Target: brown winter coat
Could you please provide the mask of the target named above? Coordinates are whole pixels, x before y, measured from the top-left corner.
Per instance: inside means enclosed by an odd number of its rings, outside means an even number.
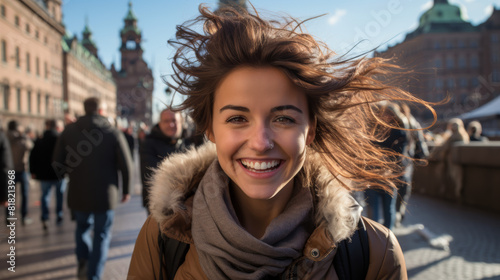
[[[191,222],[192,204],[194,193],[205,171],[216,157],[214,145],[208,144],[196,150],[191,150],[185,154],[178,154],[163,162],[153,177],[150,198],[150,207],[151,215],[145,223],[137,239],[129,268],[128,279],[158,279],[160,268],[158,237],[160,227],[165,235],[172,239],[191,244],[184,263],[177,272],[175,279],[207,279],[199,263],[198,256],[191,235]],[[316,204],[316,228],[309,238],[303,250],[303,256],[299,258],[299,274],[301,265],[310,271],[306,275],[298,275],[298,279],[338,279],[332,264],[338,242],[349,238],[354,233],[360,216],[361,208],[350,195],[324,167],[318,165],[319,162],[311,152],[303,169],[299,174],[304,178],[303,182],[311,181],[311,190],[318,200]],[[378,223],[363,218],[367,229],[370,251],[370,263],[366,279],[408,279],[402,251],[393,233]],[[310,252],[314,249],[318,249],[321,255],[314,257]],[[163,279],[167,279],[165,273]]]

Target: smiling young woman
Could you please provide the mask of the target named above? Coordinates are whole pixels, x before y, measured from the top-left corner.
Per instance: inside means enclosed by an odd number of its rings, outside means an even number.
[[[265,20],[259,16],[229,8],[214,13],[200,5],[200,17],[177,28],[176,40],[170,43],[178,48],[173,61],[175,85],[169,85],[188,98],[176,109],[187,110],[198,128],[205,133],[209,141],[199,148],[168,158],[158,167],[153,178],[150,199],[150,215],[138,237],[130,265],[129,276],[139,279],[286,279],[352,279],[337,271],[338,247],[354,238],[360,224],[365,228],[369,250],[369,265],[353,263],[354,270],[363,270],[362,279],[406,279],[406,269],[401,249],[393,233],[379,224],[360,216],[361,208],[351,196],[351,191],[377,187],[391,192],[398,174],[398,156],[376,144],[383,139],[380,127],[392,127],[378,116],[377,102],[384,100],[404,100],[422,105],[433,111],[429,104],[404,91],[381,82],[380,77],[391,74],[392,65],[381,59],[339,60],[331,50],[300,29],[300,23],[293,19]],[[204,31],[193,30],[201,23]],[[174,244],[166,249],[163,244]],[[176,251],[171,262],[171,252]]]

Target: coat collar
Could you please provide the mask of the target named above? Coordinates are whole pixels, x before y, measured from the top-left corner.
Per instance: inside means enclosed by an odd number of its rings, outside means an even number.
[[[197,148],[191,148],[187,152],[174,154],[163,161],[155,171],[150,181],[151,185],[150,195],[150,212],[165,233],[184,242],[191,243],[190,234],[192,199],[198,185],[210,164],[216,159],[216,150],[214,144],[208,142]],[[321,161],[313,151],[308,151],[305,166],[299,173],[300,178],[305,186],[309,187],[316,198],[315,213],[317,227],[326,229],[327,238],[336,243],[349,238],[356,229],[362,208],[356,202],[349,193],[340,183],[324,166],[320,165]]]

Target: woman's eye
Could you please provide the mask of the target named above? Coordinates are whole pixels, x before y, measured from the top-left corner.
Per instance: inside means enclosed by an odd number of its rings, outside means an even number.
[[[226,121],[226,123],[241,123],[247,121],[241,116],[233,116],[229,118]]]
[[[283,123],[295,123],[295,120],[293,118],[286,116],[278,116],[275,120],[276,122]]]

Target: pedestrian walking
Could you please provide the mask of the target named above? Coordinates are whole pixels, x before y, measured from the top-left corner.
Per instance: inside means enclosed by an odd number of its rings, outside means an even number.
[[[165,158],[174,153],[181,151],[186,148],[184,140],[180,138],[182,133],[182,117],[180,113],[173,112],[169,109],[164,109],[160,114],[160,121],[152,128],[151,133],[146,136],[140,147],[141,179],[143,187],[142,189],[143,205],[146,209],[149,215],[150,214],[148,206],[149,202],[149,196],[150,182],[152,171]]]
[[[422,160],[426,159],[429,155],[428,145],[427,145],[421,125],[412,114],[409,105],[404,103],[400,104],[402,117],[406,118],[409,130],[406,131],[407,139],[407,144],[403,152],[405,158],[403,158],[404,172],[402,179],[402,183],[398,190],[396,205],[396,225],[400,225],[405,216],[407,207],[411,196],[413,175],[415,166],[414,159],[418,163],[422,163]]]
[[[60,133],[63,129],[62,121],[57,121],[53,119],[45,120],[45,130],[42,137],[36,141],[30,154],[29,161],[30,170],[32,178],[40,181],[41,191],[41,207],[42,211],[41,216],[42,225],[44,230],[48,229],[50,197],[50,191],[54,186],[56,199],[56,222],[59,226],[63,220],[63,204],[64,194],[66,186],[66,182],[65,178],[59,178],[52,166],[53,158],[52,158],[57,140]]]
[[[85,115],[81,117],[75,122],[67,126],[58,139],[54,153],[54,161],[53,165],[59,177],[69,174],[68,193],[68,207],[73,211],[76,222],[76,254],[78,262],[78,279],[100,279],[103,272],[111,238],[111,232],[114,216],[114,210],[119,200],[119,173],[122,179],[121,202],[125,203],[130,199],[132,164],[130,152],[122,132],[112,126],[105,116],[105,106],[98,98],[92,97],[84,101]],[[93,226],[93,236],[91,239],[91,230]]]
[[[210,142],[184,153],[174,154],[162,162],[153,175],[149,207],[151,212],[137,239],[129,268],[129,279],[408,279],[402,250],[391,230],[361,215],[361,208],[349,193],[354,190],[364,190],[368,185],[390,191],[395,187],[394,180],[400,176],[398,160],[393,157],[394,153],[373,144],[382,137],[372,130],[374,125],[385,126],[372,107],[382,100],[393,99],[413,101],[422,105],[428,105],[404,91],[378,81],[379,75],[393,75],[390,64],[380,58],[342,60],[312,36],[302,31],[301,22],[291,18],[266,20],[258,15],[225,7],[214,13],[200,5],[201,15],[195,20],[177,27],[176,39],[170,43],[177,47],[173,60],[174,79],[179,86],[170,85],[187,99],[174,109],[189,112],[197,127],[205,133]],[[193,26],[204,27],[199,33]]]
[[[15,175],[15,183],[20,185],[21,201],[20,205],[21,207],[21,221],[22,225],[32,224],[32,220],[28,214],[30,181],[29,180],[30,176],[27,167],[29,152],[33,146],[32,142],[23,132],[16,120],[11,120],[8,124],[8,129],[7,133],[12,153]]]
[[[403,154],[406,149],[408,143],[408,139],[406,131],[396,127],[409,128],[406,120],[399,110],[399,107],[394,103],[384,101],[380,107],[380,114],[383,121],[395,127],[387,130],[384,140],[376,143],[377,145],[394,153],[393,156],[395,161],[399,162],[401,171],[405,169],[408,162],[403,158]],[[368,209],[369,217],[375,221],[379,221],[382,213],[383,221],[383,225],[392,230],[395,226],[397,213],[396,208],[398,189],[404,188],[408,185],[405,179],[405,174],[403,173],[398,179],[395,187],[388,191],[386,190],[368,188],[365,192]],[[384,129],[384,127],[377,127],[377,129]]]
[[[13,169],[12,155],[11,153],[10,144],[8,139],[3,130],[0,129],[0,206],[7,207],[8,206],[9,190],[9,175],[11,176],[14,174],[9,174],[9,172],[12,173]],[[8,217],[7,213],[5,219]]]

